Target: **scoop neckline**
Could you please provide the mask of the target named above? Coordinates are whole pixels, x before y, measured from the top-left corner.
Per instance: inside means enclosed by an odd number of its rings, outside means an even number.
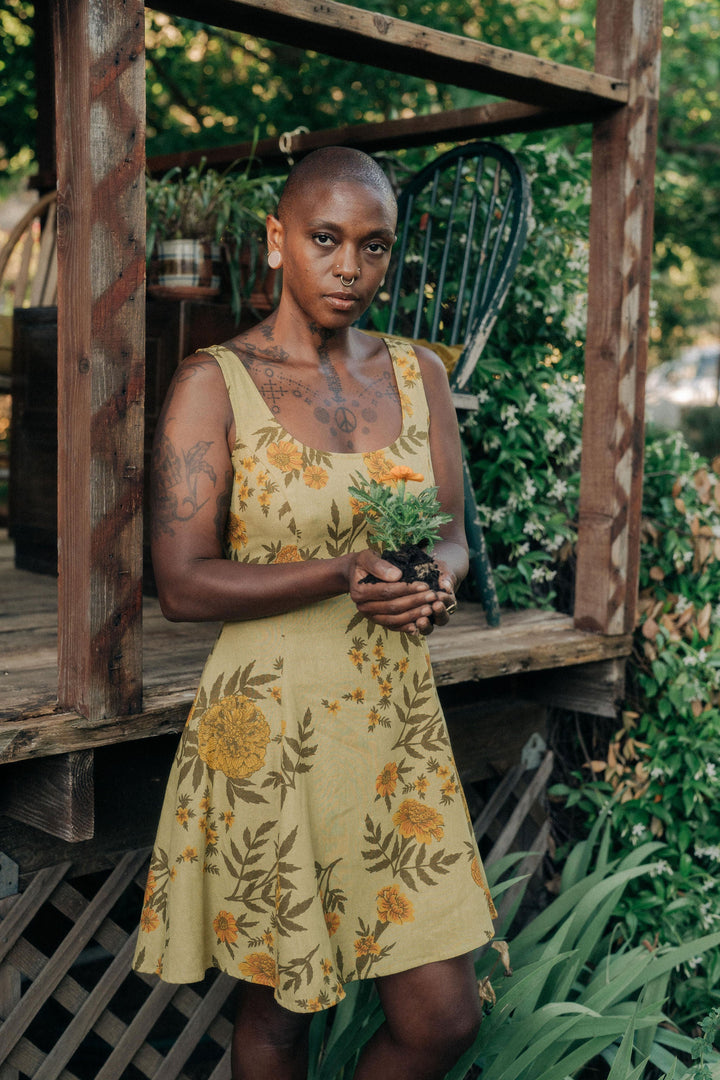
[[[399,381],[399,373],[394,354],[386,337],[381,337],[389,355],[401,409],[401,427],[399,433],[390,443],[372,450],[352,451],[339,451],[319,449],[311,446],[291,433],[284,425],[280,423],[268,407],[260,391],[237,353],[225,345],[218,347],[232,355],[239,364],[244,378],[248,380],[256,397],[271,421],[297,445],[314,454],[337,456],[346,458],[361,457],[371,454],[382,453],[389,450],[405,435],[406,427],[406,416],[401,397]]]

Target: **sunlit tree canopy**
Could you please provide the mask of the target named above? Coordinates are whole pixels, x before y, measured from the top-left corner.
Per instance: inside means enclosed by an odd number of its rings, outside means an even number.
[[[181,149],[211,147],[278,135],[302,127],[310,131],[478,104],[488,99],[479,94],[371,67],[369,55],[350,62],[147,10],[147,129],[149,154],[171,153]],[[702,319],[720,264],[720,0],[665,0],[656,203],[656,295],[659,301],[661,332]],[[592,70],[594,59],[594,3],[590,0],[358,0],[357,6]],[[33,154],[35,106],[33,96],[32,5],[26,0],[5,0],[0,15],[0,160],[6,173],[26,171]],[[566,146],[579,152],[588,148],[591,128],[587,125],[563,131]]]

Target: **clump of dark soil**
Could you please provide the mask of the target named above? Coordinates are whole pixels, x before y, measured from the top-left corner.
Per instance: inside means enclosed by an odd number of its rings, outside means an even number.
[[[395,551],[382,550],[381,555],[382,559],[398,567],[402,572],[402,581],[409,583],[416,581],[423,581],[430,590],[439,590],[439,570],[437,565],[430,555],[422,547],[412,545],[403,547]],[[376,583],[380,580],[369,573],[362,579],[362,583]]]

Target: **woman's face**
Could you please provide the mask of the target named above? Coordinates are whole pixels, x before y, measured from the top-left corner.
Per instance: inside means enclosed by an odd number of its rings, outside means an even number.
[[[395,236],[397,209],[393,198],[359,182],[328,181],[310,185],[296,195],[281,224],[273,219],[277,232],[277,245],[282,253],[283,277],[283,298],[302,312],[318,327],[337,329],[354,323],[370,304],[386,273]],[[343,285],[341,278],[352,284]]]

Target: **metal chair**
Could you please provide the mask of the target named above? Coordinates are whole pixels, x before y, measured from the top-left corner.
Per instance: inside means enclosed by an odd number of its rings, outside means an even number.
[[[403,188],[399,196],[398,239],[384,288],[379,295],[381,304],[373,308],[359,325],[373,330],[435,346],[446,361],[449,354],[455,361],[449,372],[451,390],[460,422],[479,407],[477,397],[466,389],[504,301],[526,241],[531,200],[527,177],[515,156],[504,148],[486,142],[475,142],[451,149],[424,168]],[[499,624],[498,601],[474,495],[467,453],[463,461],[465,497],[465,522],[473,581],[491,627]]]

